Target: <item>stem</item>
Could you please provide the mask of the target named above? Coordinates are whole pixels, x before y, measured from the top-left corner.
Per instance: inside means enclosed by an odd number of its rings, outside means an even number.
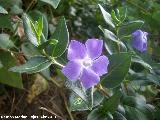
[[[123,36],[119,39],[127,38],[131,38],[133,36],[130,35],[126,35],[128,36]]]
[[[63,98],[66,109],[69,115],[71,120],[74,120],[74,118],[69,108],[67,103],[67,99],[63,92],[61,90],[61,93],[60,91],[61,95]]]
[[[53,58],[47,54],[46,53],[43,49],[43,54],[49,59],[53,62],[52,63],[60,67],[61,68],[65,67],[63,66],[65,65],[63,65],[58,62]]]
[[[110,96],[107,92],[102,86],[101,84],[98,84],[96,87],[99,91],[107,97],[109,98]]]
[[[46,77],[41,73],[40,74],[47,80],[51,80],[57,87],[61,87],[59,83],[58,83],[53,79],[50,77],[50,79]]]
[[[130,0],[126,0],[126,2],[127,2],[138,8],[144,12],[142,13],[149,14],[148,11],[147,11],[143,8],[137,4],[134,3],[134,2]]]
[[[119,27],[117,25],[116,29],[116,33],[118,40],[119,41],[120,41],[119,36]],[[117,43],[118,51],[119,54],[120,52],[120,43]]]
[[[31,8],[33,4],[37,2],[37,0],[32,0],[28,6],[26,10],[26,12],[28,12],[30,8]]]

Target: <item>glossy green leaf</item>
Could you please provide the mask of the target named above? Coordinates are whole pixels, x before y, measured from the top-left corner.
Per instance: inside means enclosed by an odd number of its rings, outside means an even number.
[[[4,14],[8,14],[7,10],[5,10],[1,5],[0,8],[0,13]]]
[[[58,7],[60,0],[39,0],[41,1],[49,4],[54,8],[56,9]]]
[[[123,103],[124,105],[132,107],[143,113],[149,120],[154,120],[154,107],[151,105],[146,103],[146,98],[145,100],[144,96],[140,95],[135,95],[137,96],[125,96],[123,99]]]
[[[25,42],[27,43],[23,43],[21,46],[21,49],[27,59],[29,59],[35,56],[40,56],[41,55],[37,48],[38,47],[36,47],[32,44],[29,42]]]
[[[132,57],[132,61],[131,59],[132,62],[142,64],[140,65],[144,66],[144,68],[151,70],[152,68],[152,66],[151,66],[147,63],[144,61],[143,60],[143,59],[138,56],[136,56]]]
[[[65,18],[63,17],[61,17],[58,23],[57,27],[55,31],[51,37],[50,39],[54,39],[58,40],[58,44],[57,42],[56,46],[52,45],[51,44],[48,48],[48,52],[51,56],[55,57],[59,57],[60,56],[64,53],[67,48],[69,41],[69,35],[68,30],[66,24]]]
[[[29,73],[34,73],[39,72],[48,68],[52,63],[52,62],[45,57],[41,56],[36,56],[34,57],[33,57],[26,62],[25,64],[18,66],[17,66],[10,68],[10,71],[22,73],[26,73],[24,72]]]
[[[40,56],[41,54],[37,48],[38,47],[36,47],[32,44],[28,42],[24,43],[23,43],[21,47],[21,49],[27,59],[29,59],[35,56]],[[41,72],[41,73],[43,76],[44,77],[48,80],[49,80],[51,79],[50,72],[49,66],[48,68],[42,71]]]
[[[32,29],[30,19],[27,15],[27,14],[24,13],[22,17],[24,29],[25,33],[27,37],[30,41],[30,42],[36,46],[38,46],[38,42],[36,41],[38,41],[34,32]]]
[[[108,118],[100,113],[98,109],[97,107],[96,109],[92,110],[91,113],[90,112],[87,118],[87,120],[108,120]]]
[[[105,112],[105,113],[109,112],[113,113],[118,107],[120,101],[121,95],[122,97],[122,92],[121,91],[117,91],[116,93],[115,91],[115,94],[111,96],[108,100],[105,100],[102,107],[101,106],[101,111]]]
[[[15,58],[8,52],[1,51],[0,54],[1,57],[0,58],[1,63],[3,66],[4,67],[0,68],[0,83],[1,83],[14,87],[19,88],[23,88],[23,86],[21,76],[19,73],[15,73],[7,70],[10,69],[8,68],[15,66],[17,62]]]
[[[99,27],[102,31],[104,34],[105,38],[113,41],[120,45],[120,46],[126,50],[127,50],[126,46],[125,45],[122,41],[118,40],[117,36],[112,32],[107,29],[103,29],[100,25]]]
[[[128,120],[124,117],[125,116],[120,113],[116,111],[115,111],[113,115],[114,120]]]
[[[102,13],[104,19],[107,24],[114,28],[115,28],[115,26],[113,22],[112,23],[112,18],[110,14],[106,11],[105,10],[99,3],[99,6]]]
[[[69,99],[70,110],[73,111],[80,111],[89,110],[96,106],[100,105],[101,101],[102,103],[103,97],[98,91],[97,91],[93,93],[93,105],[92,106],[88,105],[92,103],[91,102],[90,100],[88,101],[84,101],[81,97],[76,94],[77,93],[72,92]]]
[[[147,117],[147,116],[137,109],[133,107],[127,106],[125,106],[126,114],[126,116],[127,120],[149,120]]]
[[[43,28],[43,17],[41,17],[38,19],[37,32],[38,36],[41,37]]]
[[[43,19],[43,34],[46,39],[48,38],[48,21],[46,15],[41,12],[37,10],[32,10],[34,11],[31,11],[28,13],[30,17],[31,17],[33,21],[38,21],[40,17],[41,18]],[[41,24],[41,26],[42,26],[42,25]]]
[[[9,49],[15,47],[14,43],[10,40],[10,36],[7,34],[4,33],[0,34],[0,48],[5,49]]]
[[[118,86],[124,79],[129,70],[131,62],[131,54],[129,53],[118,53],[120,54],[115,54],[108,56],[110,64],[109,62],[109,65],[108,72],[105,77],[101,79],[103,80],[101,80],[103,85],[107,87],[112,88]]]

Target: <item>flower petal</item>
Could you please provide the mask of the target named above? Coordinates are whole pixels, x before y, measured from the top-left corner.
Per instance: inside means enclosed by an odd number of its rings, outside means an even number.
[[[97,84],[98,84],[98,83],[100,80],[99,76],[92,70],[90,69],[83,69],[83,70],[80,80],[81,81],[83,86],[87,89]]]
[[[86,50],[85,45],[75,40],[71,40],[70,45],[69,43],[68,53],[67,58],[68,56],[68,60],[73,61],[71,60],[79,59],[83,59],[86,55]]]
[[[82,69],[81,65],[77,62],[73,61],[69,61],[71,62],[68,62],[66,66],[62,69],[62,73],[70,80],[72,81],[76,81],[79,77],[82,70]]]
[[[102,40],[94,39],[89,39],[86,41],[86,45],[85,43],[87,50],[87,52],[90,58],[93,59],[98,58],[101,54],[102,53],[103,41]]]
[[[97,59],[95,60],[91,68],[94,72],[100,76],[102,76],[104,74],[108,73],[108,67],[109,61],[107,57],[103,55],[104,56],[101,56]]]
[[[136,30],[136,31],[132,33],[132,37],[133,37],[132,43],[133,47],[141,52],[143,52],[147,50],[147,37],[148,33],[140,30]]]

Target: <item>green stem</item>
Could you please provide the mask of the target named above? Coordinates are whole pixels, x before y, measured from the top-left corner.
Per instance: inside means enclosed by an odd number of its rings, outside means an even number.
[[[32,6],[34,4],[38,1],[36,0],[32,0],[28,6],[26,10],[27,13]]]
[[[99,91],[107,97],[109,98],[110,96],[108,92],[103,88],[101,84],[98,84],[96,87]]]
[[[119,41],[120,41],[119,36],[119,27],[117,25],[116,29],[116,33],[118,40]],[[118,51],[119,54],[120,52],[120,43],[117,43]]]
[[[57,65],[58,67],[63,68],[65,66],[63,65],[58,62],[52,57],[47,54],[46,53],[43,49],[43,55],[44,55],[49,59],[51,60],[53,64]]]

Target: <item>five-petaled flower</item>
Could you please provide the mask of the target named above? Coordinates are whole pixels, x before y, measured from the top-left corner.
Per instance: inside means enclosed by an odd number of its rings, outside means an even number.
[[[136,49],[141,52],[143,52],[147,50],[147,37],[148,33],[140,30],[136,30],[136,31],[132,33],[132,38],[133,36],[132,42],[132,46]]]
[[[85,45],[75,40],[71,40],[70,44],[69,44],[67,57],[69,61],[66,66],[62,69],[62,73],[70,80],[73,81],[80,80],[80,81],[85,88],[87,89],[93,86],[98,84],[100,80],[100,76],[101,76],[107,73],[108,71],[107,66],[108,68],[109,61],[107,57],[103,55],[101,56],[103,46],[103,42],[102,40],[94,39],[88,39],[85,44]]]

